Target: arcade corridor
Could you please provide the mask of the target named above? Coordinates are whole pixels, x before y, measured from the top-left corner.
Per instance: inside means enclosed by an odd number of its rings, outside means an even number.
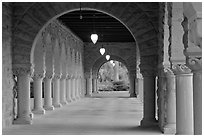
[[[147,135],[147,134],[156,135],[161,134],[161,131],[159,131],[159,128],[155,127],[144,128],[140,127],[140,121],[142,118],[142,103],[136,98],[128,98],[129,94],[130,93],[122,91],[122,92],[113,93],[109,92],[104,93],[96,94],[91,98],[84,98],[77,102],[72,103],[60,108],[56,111],[51,111],[46,113],[46,115],[35,115],[33,121],[33,125],[12,125],[9,129],[3,130],[3,134],[12,135],[26,134],[29,135],[35,134],[44,135],[68,135],[66,134],[73,135],[138,135],[142,134]]]
[[[4,134],[147,134],[198,135],[202,135],[202,28],[202,2],[196,2],[76,2],[2,2],[2,128]],[[106,95],[95,95],[98,91],[97,80],[100,67],[109,60],[121,62],[127,69],[127,78],[129,82],[129,94],[120,93],[119,98],[112,94]],[[115,76],[115,81],[108,80],[115,86],[113,82],[119,82]]]

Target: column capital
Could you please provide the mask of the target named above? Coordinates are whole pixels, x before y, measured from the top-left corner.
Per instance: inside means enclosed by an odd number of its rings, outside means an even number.
[[[60,79],[61,78],[62,79],[66,79],[67,75],[61,75]]]
[[[33,71],[32,72],[31,68],[23,67],[17,67],[19,68],[14,68],[13,71],[14,74],[19,76],[24,75],[32,75]]]
[[[187,61],[187,66],[194,72],[202,72],[202,58],[190,57]]]
[[[34,73],[33,78],[34,79],[41,79],[45,77],[45,74],[43,73]]]
[[[177,65],[173,65],[172,68],[173,71],[175,75],[186,74],[190,74],[191,73],[191,69],[189,69],[186,65],[182,64],[175,64]]]
[[[70,75],[67,75],[66,79],[69,79],[67,80],[71,79],[71,76]]]
[[[137,76],[136,71],[137,70],[133,71],[130,71],[129,73],[129,77],[136,77]]]
[[[143,76],[144,77],[156,76],[156,72],[154,70],[148,69],[141,69],[141,73]]]
[[[60,79],[61,77],[61,75],[59,74],[54,74],[53,80],[54,79]]]
[[[45,76],[45,78],[52,79],[54,75],[54,74],[55,73],[46,71]]]
[[[91,76],[92,76],[90,72],[85,72],[84,74],[85,78],[91,78]]]
[[[170,77],[174,77],[175,75],[172,69],[168,68],[164,68],[164,72],[165,76]]]

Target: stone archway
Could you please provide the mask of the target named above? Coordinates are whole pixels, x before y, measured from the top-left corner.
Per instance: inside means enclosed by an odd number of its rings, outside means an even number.
[[[115,60],[120,62],[124,64],[126,67],[128,71],[129,80],[130,84],[130,97],[135,97],[136,95],[135,83],[136,75],[136,71],[130,69],[133,67],[128,64],[128,59],[126,59],[120,56],[110,54],[110,60]],[[92,81],[96,81],[97,80],[97,76],[100,68],[101,68],[101,66],[107,62],[109,62],[104,58],[106,57],[102,56],[100,57],[94,62],[92,67],[91,68],[92,74],[91,74],[92,76],[90,82]],[[90,94],[92,90],[95,90],[93,89],[88,89],[86,90],[90,93],[87,94]],[[92,82],[93,85],[95,82]],[[95,86],[91,86],[93,87]],[[135,59],[136,61],[136,58]]]
[[[14,38],[15,48],[13,48],[13,70],[19,67],[24,68],[30,69],[31,64],[30,63],[30,54],[37,38],[38,34],[45,28],[48,23],[64,13],[79,9],[79,3],[14,3],[14,6],[18,7],[16,11],[15,10],[16,15],[14,27]],[[130,31],[137,42],[139,46],[141,53],[141,66],[147,66],[147,60],[151,58],[157,59],[157,26],[157,20],[155,20],[157,17],[159,4],[157,3],[99,3],[90,2],[92,3],[85,2],[87,3],[82,3],[82,9],[92,9],[101,11],[106,13],[116,18],[124,24]],[[21,48],[25,49],[23,53],[18,49],[23,49]],[[150,68],[154,70],[155,65]],[[150,52],[146,49],[151,49],[151,52]],[[148,16],[151,14],[153,16]],[[154,65],[157,63],[155,61]]]
[[[141,61],[141,71],[143,70],[149,74],[155,73],[157,61],[157,40],[156,29],[157,20],[155,23],[155,18],[157,18],[157,11],[158,3],[154,4],[137,3],[126,3],[126,5],[119,3],[85,3],[82,5],[82,9],[97,10],[104,12],[116,18],[127,27],[130,32],[133,36],[136,42],[135,50],[127,50],[126,53],[127,54],[133,55],[126,58],[128,66],[130,67],[131,79],[133,86],[135,82],[136,72],[136,46],[138,46],[140,51]],[[13,66],[14,73],[22,73],[21,78],[22,76],[21,84],[25,84],[22,89],[24,92],[28,92],[30,87],[28,83],[30,75],[32,63],[32,56],[35,49],[36,42],[39,38],[43,30],[48,26],[50,22],[55,20],[56,18],[65,13],[70,12],[74,10],[78,10],[78,3],[19,3],[13,6],[24,6],[21,8],[15,8],[20,10],[13,12],[17,13],[13,31],[14,32],[13,37],[14,37],[13,44]],[[76,75],[71,77],[73,80],[72,84],[76,93],[80,90],[76,85],[78,82],[79,77]],[[74,67],[77,67],[78,61],[78,56],[74,50],[71,56],[73,62],[75,62]],[[55,76],[55,80],[54,89],[55,87],[57,92],[59,89],[59,79],[62,75],[60,73],[59,76]],[[29,111],[26,115],[26,119],[23,117],[18,121],[24,123],[30,123]],[[58,98],[53,105],[56,107],[60,106]],[[155,13],[153,18],[148,16],[148,11]],[[55,66],[61,68],[60,64]],[[85,66],[85,75],[87,70]],[[70,43],[75,45],[77,43]],[[87,61],[86,56],[85,57],[85,61]],[[75,95],[73,95],[75,101]],[[26,102],[28,102],[28,96]],[[27,4],[26,6],[23,4]],[[65,39],[67,38],[65,35]],[[28,7],[25,9],[23,8]]]

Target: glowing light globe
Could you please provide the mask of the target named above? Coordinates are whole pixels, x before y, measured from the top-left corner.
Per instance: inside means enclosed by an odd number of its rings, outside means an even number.
[[[96,43],[98,39],[98,35],[96,34],[91,34],[91,39],[94,44]]]

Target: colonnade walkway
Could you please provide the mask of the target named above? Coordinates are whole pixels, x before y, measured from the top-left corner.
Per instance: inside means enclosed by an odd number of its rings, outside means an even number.
[[[57,108],[53,111],[46,111],[46,115],[35,115],[33,119],[33,125],[13,125],[8,129],[3,130],[2,134],[13,135],[25,134],[28,135],[139,135],[143,134],[145,135],[162,134],[158,127],[154,127],[144,128],[139,126],[143,115],[142,109],[143,109],[142,103],[136,98],[129,98],[129,93],[124,91],[115,93],[111,92],[106,92],[95,94],[89,98],[84,98],[80,100],[66,105],[60,108]]]

